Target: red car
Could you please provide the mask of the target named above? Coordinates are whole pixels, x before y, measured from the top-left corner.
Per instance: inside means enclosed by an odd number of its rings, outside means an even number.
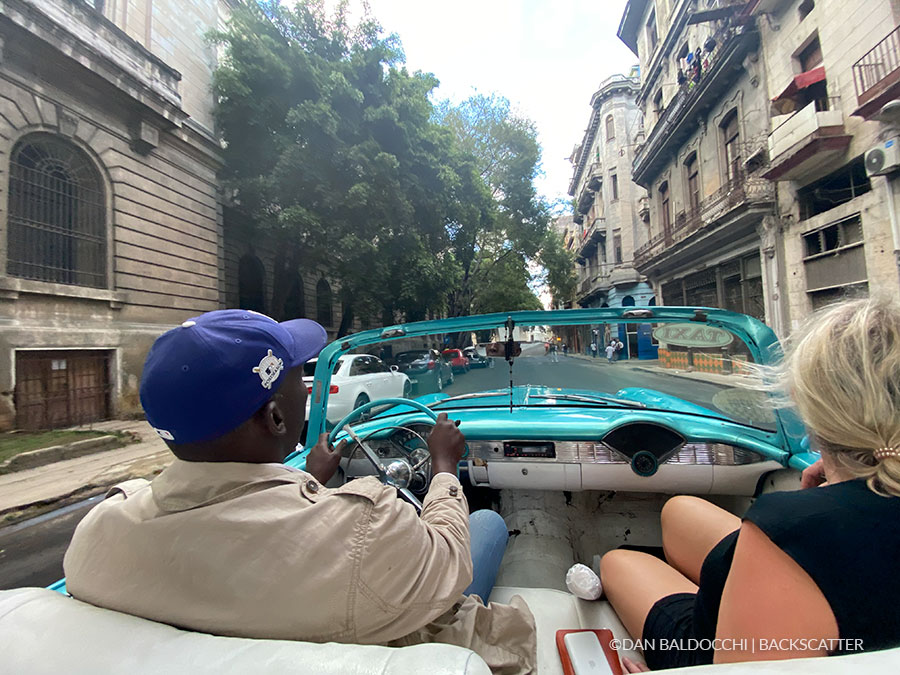
[[[445,360],[449,361],[454,372],[469,372],[469,360],[460,349],[448,349],[441,352]]]

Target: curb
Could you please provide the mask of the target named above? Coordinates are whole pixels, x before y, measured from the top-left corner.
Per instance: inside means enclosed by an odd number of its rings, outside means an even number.
[[[0,530],[5,527],[93,496],[106,493],[110,487],[124,481],[139,478],[151,479],[160,473],[171,461],[161,452],[161,457],[150,455],[143,459],[148,460],[142,465],[136,466],[132,463],[117,469],[103,472],[79,487],[66,493],[13,506],[0,510]]]
[[[0,464],[0,475],[12,473],[42,466],[64,460],[71,459],[116,448],[124,445],[122,439],[114,435],[105,435],[98,437],[85,439],[62,445],[48,447],[21,453]]]

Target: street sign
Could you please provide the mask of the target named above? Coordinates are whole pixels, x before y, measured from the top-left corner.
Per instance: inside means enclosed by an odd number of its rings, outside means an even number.
[[[654,329],[652,335],[656,340],[669,344],[688,347],[723,347],[733,342],[733,335],[729,332],[715,327],[686,323],[679,324],[665,324]]]

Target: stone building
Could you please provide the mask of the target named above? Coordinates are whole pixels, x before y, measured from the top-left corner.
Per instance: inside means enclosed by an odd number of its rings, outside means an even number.
[[[614,75],[603,81],[591,100],[591,114],[582,140],[573,153],[574,172],[568,191],[575,201],[572,237],[578,277],[577,303],[583,307],[615,307],[654,304],[654,291],[633,264],[634,251],[647,240],[647,226],[639,214],[646,203],[646,191],[632,181],[631,170],[636,145],[644,141],[642,115],[635,102],[641,89],[636,67],[629,76]],[[636,324],[621,325],[617,336],[626,346],[623,357],[655,358],[656,350],[652,343],[648,326],[643,330]]]
[[[897,113],[891,113],[900,98],[900,4],[891,0],[759,0],[753,10],[762,37],[771,126],[767,145],[769,164],[763,176],[777,182],[782,254],[778,254],[783,323],[792,328],[813,310],[842,297],[864,295],[873,289],[900,295],[897,258],[900,241],[896,187],[897,165],[884,167],[887,175],[867,175],[865,153],[876,146],[900,144]]]
[[[617,34],[639,58],[642,80],[637,102],[643,111],[646,139],[634,155],[633,180],[648,190],[649,230],[646,243],[635,250],[634,267],[648,278],[661,304],[720,307],[746,313],[766,321],[778,331],[780,313],[773,305],[780,262],[774,240],[777,229],[774,185],[764,177],[769,126],[767,87],[761,59],[760,34],[747,4],[715,0],[629,0]]]
[[[139,412],[138,384],[145,353],[156,336],[193,314],[219,308],[223,289],[222,211],[216,174],[220,164],[217,140],[213,137],[209,80],[215,57],[204,39],[205,31],[219,20],[216,1],[184,3],[165,2],[129,3],[117,0],[94,6],[75,0],[9,0],[0,7],[0,322],[0,427],[56,427]]]

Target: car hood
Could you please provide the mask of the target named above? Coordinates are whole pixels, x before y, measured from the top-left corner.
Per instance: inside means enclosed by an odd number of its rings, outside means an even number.
[[[629,387],[604,396],[610,399],[621,399],[623,407],[631,407],[628,402],[639,402],[648,408],[668,411],[721,417],[721,413],[683,400],[675,396],[654,390],[637,387]],[[540,405],[545,406],[582,406],[591,404],[584,402],[546,399],[541,397],[563,396],[568,395],[596,398],[599,392],[584,389],[547,387],[539,385],[519,385],[512,388],[512,406]],[[508,407],[510,403],[510,388],[483,391],[472,397],[454,397],[445,393],[436,393],[418,397],[416,401],[431,406],[447,400],[446,404],[436,406],[436,410],[493,407]]]

